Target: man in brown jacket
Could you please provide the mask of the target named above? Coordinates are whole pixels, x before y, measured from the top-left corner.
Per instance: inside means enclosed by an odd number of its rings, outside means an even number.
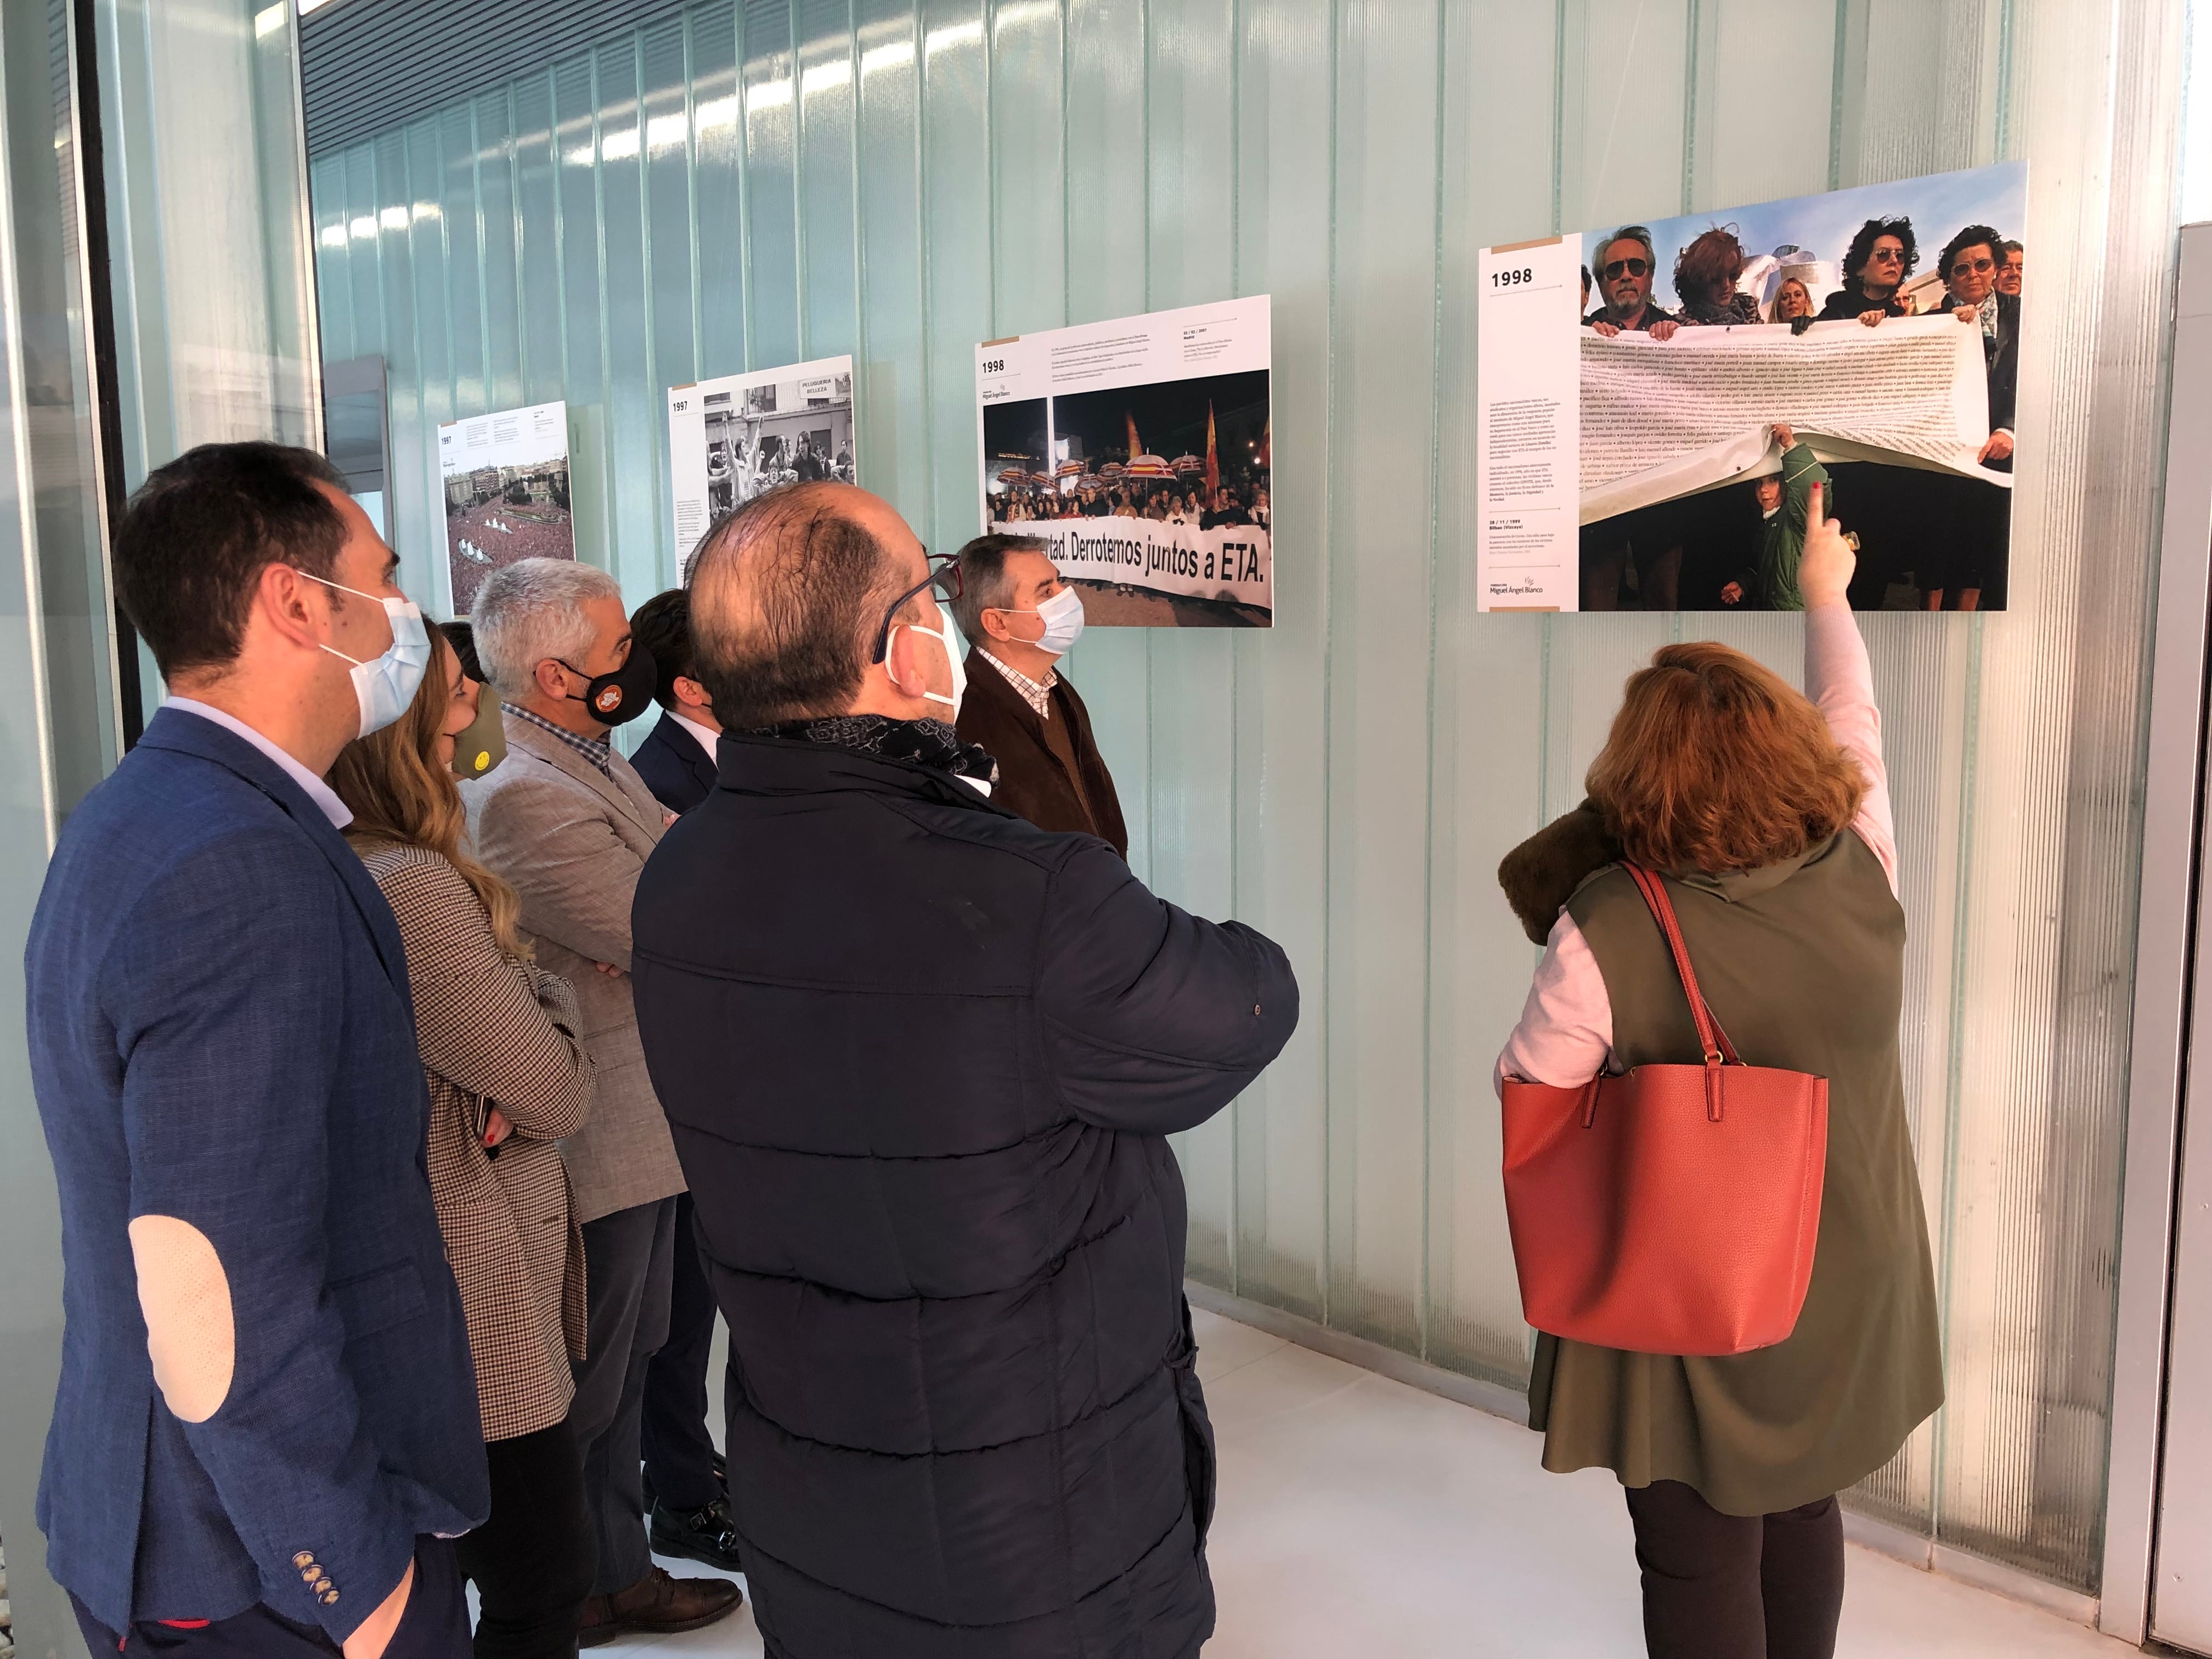
[[[978,665],[969,674],[956,728],[962,741],[983,746],[1000,764],[994,799],[1045,830],[1094,834],[1127,858],[1127,836],[1111,776],[1096,744],[1086,708],[1055,665],[1083,630],[1081,597],[1064,584],[1039,538],[994,533],[976,538],[960,550],[961,592],[951,606]]]

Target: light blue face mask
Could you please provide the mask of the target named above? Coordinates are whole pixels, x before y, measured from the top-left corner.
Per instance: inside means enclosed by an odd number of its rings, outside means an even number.
[[[418,607],[411,600],[364,592],[301,571],[324,586],[371,600],[384,608],[392,629],[392,644],[379,656],[365,660],[354,659],[326,644],[320,647],[351,665],[350,676],[361,716],[357,738],[367,736],[396,721],[406,710],[420,686],[432,653],[426,625]]]

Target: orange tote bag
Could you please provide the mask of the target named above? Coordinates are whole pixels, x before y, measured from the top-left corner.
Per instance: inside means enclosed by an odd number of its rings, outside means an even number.
[[[1503,1091],[1504,1173],[1510,1229],[1526,1319],[1534,1328],[1564,1339],[1620,1350],[1682,1356],[1728,1356],[1774,1345],[1794,1330],[1810,1280],[1822,1196],[1827,1123],[1827,1080],[1804,1073],[1745,1065],[1702,998],[1674,908],[1659,876],[1631,863],[1628,868],[1667,940],[1701,1041],[1703,1064],[1650,1065],[1568,1088],[1508,1079]]]

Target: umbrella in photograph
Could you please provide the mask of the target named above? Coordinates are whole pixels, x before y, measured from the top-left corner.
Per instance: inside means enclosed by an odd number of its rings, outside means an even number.
[[[1115,479],[1125,476],[1125,469],[1120,463],[1109,461],[1099,469],[1099,476],[1105,479]]]
[[[1127,468],[1127,476],[1139,478],[1167,478],[1174,476],[1167,462],[1159,456],[1150,454],[1139,454],[1132,458]]]
[[[1185,453],[1174,460],[1171,464],[1172,470],[1178,477],[1194,476],[1204,472],[1206,464],[1202,459],[1194,453]]]

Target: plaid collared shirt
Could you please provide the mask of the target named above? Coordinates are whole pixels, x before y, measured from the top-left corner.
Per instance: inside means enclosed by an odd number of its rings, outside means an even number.
[[[986,650],[978,647],[978,653],[1000,672],[1042,720],[1051,719],[1050,691],[1057,683],[1057,672],[1049,670],[1042,684],[1032,679],[1010,666]]]
[[[505,712],[530,723],[556,738],[587,759],[601,773],[611,779],[611,756],[612,748],[608,741],[588,738],[562,728],[525,708],[502,702],[502,708]]]

